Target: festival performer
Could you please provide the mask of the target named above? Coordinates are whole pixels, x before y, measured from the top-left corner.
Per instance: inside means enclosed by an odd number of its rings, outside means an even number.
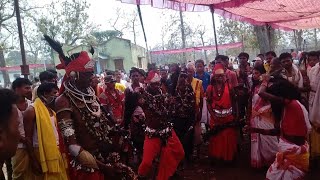
[[[256,128],[267,129],[274,129],[274,125],[275,121],[273,116],[270,102],[261,98],[259,95],[260,85],[261,87],[261,80],[260,82],[261,75],[266,73],[263,64],[255,65],[253,72],[252,80],[253,84],[252,89],[252,101],[250,123],[251,127]],[[255,168],[259,168],[269,166],[273,163],[278,147],[278,140],[276,136],[269,136],[263,135],[256,133],[251,133],[251,166]]]
[[[173,111],[172,116],[173,121],[174,129],[179,139],[183,146],[185,154],[185,159],[189,162],[193,151],[193,129],[195,125],[195,118],[196,114],[195,103],[195,95],[193,91],[192,87],[187,81],[187,75],[185,71],[181,71],[178,81],[175,94],[173,98],[174,98],[174,102],[172,110]]]
[[[235,72],[228,69],[229,64],[229,60],[228,56],[222,55],[218,55],[215,59],[214,61],[216,65],[217,64],[222,63],[224,66],[224,68],[227,80],[229,84],[230,89],[234,89],[233,88],[238,86],[238,82],[237,75]]]
[[[218,125],[225,125],[236,120],[232,112],[237,110],[232,108],[232,98],[231,100],[232,93],[226,80],[224,68],[222,64],[216,64],[213,71],[213,77],[211,83],[208,87],[207,92],[207,104],[209,112],[211,117],[210,126],[212,128]],[[235,128],[231,127],[222,130],[216,134],[211,136],[209,140],[209,156],[215,160],[221,160],[225,161],[230,162],[234,160],[237,150],[237,132]]]
[[[194,63],[188,63],[187,66],[187,70],[188,78],[187,80],[191,85],[195,95],[196,100],[195,109],[195,115],[194,136],[194,156],[199,157],[200,150],[200,146],[202,142],[201,131],[201,122],[203,105],[204,89],[203,91],[202,81],[196,78],[194,78],[195,71],[195,67]]]
[[[100,180],[105,178],[116,179],[134,179],[136,174],[128,167],[120,162],[120,157],[118,153],[121,150],[119,144],[113,144],[113,138],[121,136],[121,132],[115,128],[113,120],[110,113],[102,107],[97,98],[94,90],[90,87],[90,82],[94,76],[93,72],[95,62],[91,60],[87,52],[83,51],[79,53],[72,54],[70,57],[66,57],[63,52],[60,44],[49,37],[45,36],[46,40],[53,49],[59,53],[61,64],[56,67],[65,69],[66,73],[60,91],[61,95],[57,99],[55,104],[57,113],[58,123],[70,154],[71,165],[70,170],[70,179],[85,180]],[[93,48],[91,52],[93,55]]]
[[[114,119],[116,124],[119,125],[123,126],[123,122],[124,104],[124,94],[119,90],[115,88],[115,83],[117,82],[113,77],[112,75],[107,75],[104,79],[105,84],[105,88],[99,97],[100,103],[107,109],[112,112],[113,118]]]
[[[316,55],[311,56],[309,55],[308,59],[312,59],[312,61],[317,63],[310,69],[309,73],[310,83],[311,89],[309,99],[309,117],[313,127],[312,130],[310,137],[311,145],[310,152],[311,150],[311,157],[312,161],[316,164],[320,162],[320,113],[319,109],[320,105],[320,82],[319,84],[320,74],[319,57],[320,56]]]
[[[59,145],[61,145],[59,142],[59,138],[56,115],[52,109],[57,95],[58,89],[57,85],[53,83],[43,83],[37,88],[37,93],[38,97],[33,104],[29,106],[23,115],[24,117],[25,141],[26,149],[29,156],[27,162],[27,168],[23,174],[23,178],[28,179],[38,180],[46,179],[67,180],[68,178],[66,168],[67,168],[66,159],[64,159],[60,151]]]
[[[145,114],[146,120],[146,132],[143,150],[143,158],[138,170],[139,177],[142,179],[146,178],[152,168],[152,164],[155,158],[159,155],[160,159],[158,167],[157,180],[167,180],[174,174],[176,170],[178,165],[183,158],[184,154],[183,148],[175,132],[172,128],[172,125],[169,121],[169,117],[171,100],[168,97],[168,95],[162,93],[160,87],[160,76],[153,70],[149,72],[146,81],[148,85],[145,91],[142,92],[141,106]]]
[[[272,111],[276,121],[274,129],[268,129],[270,130],[255,128],[251,129],[250,132],[258,133],[266,135],[274,135],[278,136],[280,135],[278,147],[278,152],[275,160],[268,170],[266,175],[266,179],[271,180],[304,179],[309,167],[309,146],[307,140],[308,133],[311,131],[311,127],[308,116],[308,113],[306,109],[299,101],[301,97],[299,90],[291,83],[285,79],[281,78],[274,78],[270,81],[270,76],[264,75],[259,94],[263,98],[271,102]]]

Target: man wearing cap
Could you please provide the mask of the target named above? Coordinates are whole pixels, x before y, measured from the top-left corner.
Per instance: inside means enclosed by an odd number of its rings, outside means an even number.
[[[49,37],[45,35],[45,39],[53,49],[59,53],[61,63],[56,67],[59,69],[65,69],[66,73],[60,91],[60,95],[55,102],[57,119],[64,140],[70,155],[70,179],[85,180],[102,180],[106,177],[113,178],[120,177],[123,179],[133,179],[135,175],[131,168],[119,162],[120,158],[117,152],[119,145],[112,143],[115,136],[119,136],[117,129],[115,129],[114,123],[110,113],[103,108],[96,97],[95,92],[90,86],[90,82],[94,76],[93,72],[95,63],[89,56],[87,52],[83,51],[79,53],[72,54],[70,57],[66,57],[63,52],[60,44]],[[93,48],[90,52],[93,54]]]
[[[231,122],[235,120],[233,113],[236,109],[232,108],[232,96],[231,91],[226,80],[224,68],[222,64],[216,64],[213,71],[213,77],[211,83],[208,87],[207,92],[207,102],[208,110],[211,116],[210,127],[212,128],[217,125],[222,126],[226,125]],[[236,129],[232,127],[229,127],[222,130],[216,134],[211,136],[209,140],[209,157],[213,158],[213,160],[221,160],[225,161],[230,162],[234,160],[237,149],[237,133]]]
[[[162,180],[166,180],[170,178],[175,172],[179,163],[183,159],[184,155],[184,151],[182,145],[173,129],[172,125],[169,121],[169,117],[171,113],[171,100],[167,95],[162,93],[160,89],[160,76],[152,69],[148,74],[146,81],[148,85],[144,91],[142,91],[141,99],[138,101],[142,102],[141,106],[145,114],[146,120],[146,132],[143,150],[143,158],[138,170],[139,177],[144,180],[151,170],[153,161],[156,157],[160,155],[160,162],[159,160],[157,179]]]

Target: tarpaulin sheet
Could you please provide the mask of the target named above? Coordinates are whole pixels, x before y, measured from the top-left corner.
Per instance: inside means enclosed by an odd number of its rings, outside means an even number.
[[[171,9],[179,11],[191,11],[193,12],[206,11],[210,9],[209,6],[197,5],[198,4],[183,3],[171,0],[118,0],[124,3],[134,4],[139,5],[150,5],[153,7],[163,9]]]
[[[188,52],[198,51],[205,50],[215,50],[216,48],[216,46],[212,45],[210,46],[193,47],[189,48],[177,49],[168,50],[152,51],[149,53],[153,54],[172,54]],[[242,42],[237,42],[239,43],[233,43],[217,45],[219,50],[223,49],[227,49],[236,48],[242,47]]]
[[[263,25],[268,24],[276,28],[281,28],[287,30],[294,29],[298,29],[319,28],[320,14],[320,4],[319,0],[119,0],[126,3],[146,5],[147,4],[157,8],[167,8],[184,11],[204,11],[209,10],[211,6],[215,10],[214,12],[221,15],[226,18],[241,21],[248,22],[255,25]]]

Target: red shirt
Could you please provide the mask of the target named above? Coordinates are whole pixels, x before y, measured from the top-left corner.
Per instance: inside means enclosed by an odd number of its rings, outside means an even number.
[[[299,136],[304,137],[307,135],[308,129],[307,131],[307,126],[305,121],[305,117],[302,108],[297,100],[292,100],[285,104],[281,125],[282,133],[289,136]]]
[[[100,94],[99,99],[102,105],[107,106],[112,110],[113,116],[115,120],[122,119],[123,112],[123,108],[124,94],[118,90],[114,89],[116,90],[112,92],[106,90]]]

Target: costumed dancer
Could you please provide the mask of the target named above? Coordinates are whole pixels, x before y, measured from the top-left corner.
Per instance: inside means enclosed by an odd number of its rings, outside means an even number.
[[[250,123],[251,127],[255,128],[268,129],[274,129],[275,120],[273,116],[270,102],[261,98],[258,93],[259,93],[261,83],[260,79],[261,75],[266,73],[263,64],[258,64],[260,65],[255,65],[253,72],[252,80],[253,84],[251,92],[252,92],[252,106],[251,110]],[[256,133],[251,133],[251,166],[255,168],[268,167],[273,163],[278,147],[277,148],[278,142],[278,138],[275,136],[268,136]]]
[[[181,71],[178,81],[175,94],[173,97],[174,99],[172,117],[172,121],[174,125],[174,129],[178,137],[184,148],[185,156],[186,160],[190,160],[192,154],[193,146],[193,140],[195,121],[195,117],[196,113],[195,108],[195,95],[193,91],[192,87],[187,81],[188,76],[185,71]]]
[[[213,71],[213,75],[211,83],[208,87],[206,94],[207,94],[207,106],[211,117],[210,126],[212,129],[215,126],[227,125],[225,124],[235,121],[235,118],[232,111],[237,111],[232,108],[232,95],[227,81],[226,80],[224,68],[222,64],[216,64]],[[223,129],[216,134],[211,136],[209,140],[209,156],[215,160],[221,160],[230,162],[234,160],[237,150],[237,130],[233,127]]]
[[[261,84],[259,95],[263,98],[271,102],[272,111],[276,120],[275,128],[270,130],[256,128],[250,129],[250,132],[258,133],[266,135],[273,135],[280,136],[279,140],[278,149],[275,160],[268,170],[266,175],[266,179],[271,180],[303,179],[304,179],[309,168],[309,146],[306,138],[311,130],[307,109],[298,101],[301,99],[301,95],[297,87],[285,79],[281,78],[282,77],[270,80],[270,76],[264,74],[262,85]]]
[[[179,163],[184,158],[184,153],[182,145],[173,129],[172,125],[169,121],[170,110],[169,108],[171,103],[169,98],[167,94],[162,94],[160,87],[160,76],[156,72],[152,70],[151,72],[150,70],[146,79],[147,84],[146,90],[142,92],[141,106],[145,114],[146,118],[146,132],[143,150],[143,158],[138,170],[139,177],[142,179],[146,178],[152,168],[152,164],[155,158],[160,154],[160,159],[158,167],[157,180],[168,180],[175,172]]]
[[[113,144],[113,137],[119,136],[117,128],[115,130],[114,121],[110,115],[99,102],[94,90],[90,85],[91,80],[95,77],[93,73],[95,62],[91,60],[87,52],[83,51],[79,53],[72,54],[70,57],[66,57],[63,52],[60,44],[45,35],[46,40],[53,49],[59,53],[61,64],[56,67],[59,69],[65,69],[66,73],[60,91],[60,95],[55,102],[58,123],[70,154],[71,165],[70,170],[70,178],[80,180],[101,180],[106,178],[115,179],[134,179],[136,174],[128,167],[120,162],[119,149],[119,144]],[[91,52],[93,55],[93,48]]]
[[[66,169],[67,167],[66,159],[64,159],[61,153],[59,146],[64,144],[60,144],[57,123],[57,119],[55,113],[52,109],[55,101],[58,90],[57,84],[52,83],[43,83],[38,87],[37,92],[38,98],[36,98],[34,104],[31,104],[23,114],[24,122],[23,121],[25,132],[25,141],[26,149],[28,153],[29,157],[29,164],[28,169],[24,173],[23,178],[35,180],[40,179],[38,180],[46,179],[67,180],[68,178]]]

